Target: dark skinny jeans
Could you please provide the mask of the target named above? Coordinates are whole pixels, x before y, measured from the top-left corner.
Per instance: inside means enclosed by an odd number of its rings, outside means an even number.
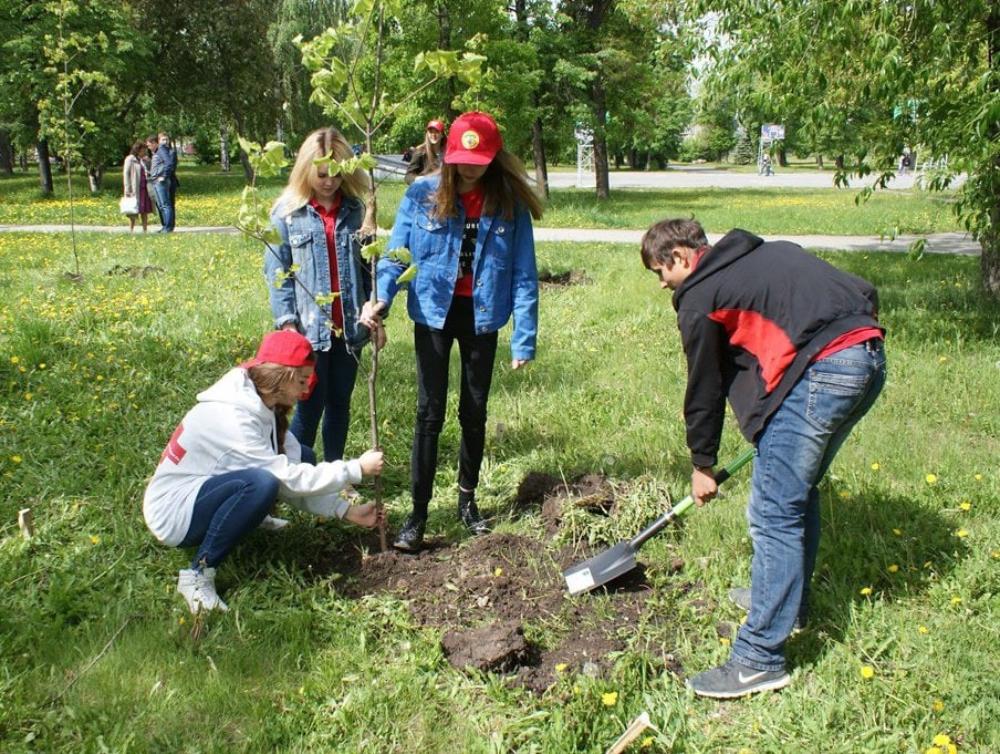
[[[461,429],[458,483],[463,489],[474,490],[478,485],[485,444],[487,406],[497,346],[497,332],[479,334],[475,332],[472,298],[455,296],[442,330],[415,323],[414,336],[418,400],[411,464],[411,487],[415,516],[426,518],[428,505],[433,493],[433,482],[437,467],[438,441],[445,417],[447,398],[450,353],[454,342],[458,341],[461,369],[458,417]]]

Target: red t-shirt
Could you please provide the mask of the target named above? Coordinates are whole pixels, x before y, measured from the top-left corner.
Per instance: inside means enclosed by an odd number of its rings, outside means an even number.
[[[310,200],[310,205],[316,210],[323,222],[327,244],[331,283],[330,293],[340,292],[339,274],[337,262],[335,234],[336,228],[336,220],[341,200],[341,194],[337,192],[332,207],[328,210],[314,198]],[[336,330],[342,331],[344,326],[343,308],[341,299],[339,295],[330,306],[332,324]]]
[[[456,282],[454,296],[472,297],[473,293],[474,278],[473,265],[475,248],[478,235],[479,223],[484,201],[484,193],[482,188],[477,186],[474,190],[458,195],[465,210],[465,220],[459,262],[459,276]]]
[[[873,327],[860,327],[839,336],[826,345],[813,359],[812,363],[826,358],[834,354],[851,346],[863,343],[873,338],[883,339],[884,335],[880,329]]]

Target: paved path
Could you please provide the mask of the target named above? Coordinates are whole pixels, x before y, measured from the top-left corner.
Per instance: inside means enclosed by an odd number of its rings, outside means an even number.
[[[791,241],[807,248],[835,250],[907,252],[911,243],[922,236],[900,236],[893,240],[869,236],[780,235],[781,239]],[[579,243],[624,243],[638,246],[645,230],[588,229],[535,227],[534,234],[536,241],[561,241]],[[979,243],[963,233],[939,233],[926,236],[927,243],[925,251],[930,253],[978,255],[982,252]],[[0,233],[7,232],[64,233],[71,231],[69,225],[0,225]],[[223,226],[190,226],[177,228],[175,232],[182,234],[238,234],[236,228]],[[127,226],[77,226],[77,233],[87,233],[91,232],[125,234],[129,232]],[[714,244],[722,234],[709,234],[709,240]]]

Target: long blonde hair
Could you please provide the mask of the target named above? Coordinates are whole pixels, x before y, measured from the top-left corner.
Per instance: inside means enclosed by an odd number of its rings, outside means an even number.
[[[484,191],[483,213],[487,215],[500,215],[507,220],[511,220],[518,205],[524,206],[536,221],[542,217],[543,207],[540,199],[528,182],[526,171],[521,160],[504,148],[495,155],[479,182]],[[444,220],[457,215],[458,192],[457,187],[459,178],[456,164],[442,163],[439,189],[431,197],[434,204],[431,214],[435,219]]]
[[[250,367],[247,371],[250,378],[254,385],[259,396],[263,399],[270,398],[281,393],[283,388],[297,378],[297,368],[267,362]],[[293,407],[277,403],[273,407],[277,422],[278,454],[284,454],[285,450],[284,443],[287,430],[289,426],[289,415]]]
[[[309,181],[318,173],[313,161],[331,154],[338,160],[345,160],[355,157],[351,146],[339,131],[331,127],[316,130],[307,136],[300,147],[286,187],[274,204],[275,209],[281,207],[283,212],[290,213],[306,205],[313,196]],[[354,172],[342,175],[340,190],[344,195],[356,198],[364,202],[371,190],[368,175],[363,169],[357,168]]]

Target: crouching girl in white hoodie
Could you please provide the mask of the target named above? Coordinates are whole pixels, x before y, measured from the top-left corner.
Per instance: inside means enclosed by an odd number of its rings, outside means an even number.
[[[316,515],[341,518],[370,529],[379,523],[374,504],[351,506],[339,493],[346,485],[359,483],[363,475],[378,475],[383,469],[383,452],[370,449],[357,460],[316,463],[312,450],[301,446],[287,428],[290,409],[313,385],[313,349],[308,339],[293,331],[276,331],[265,336],[255,358],[229,371],[215,384],[197,396],[198,401],[174,431],[145,493],[143,511],[147,526],[162,544],[177,547],[198,547],[190,568],[179,571],[178,588],[194,614],[200,610],[229,609],[216,593],[214,581],[217,566],[243,537],[262,524],[278,499]]]

